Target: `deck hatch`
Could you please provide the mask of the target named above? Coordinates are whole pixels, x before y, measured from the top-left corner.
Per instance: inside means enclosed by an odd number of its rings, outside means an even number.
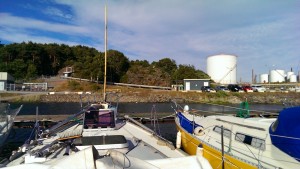
[[[123,135],[111,135],[109,136],[98,136],[86,137],[82,137],[81,139],[82,145],[100,145],[117,144],[127,144],[127,141]]]

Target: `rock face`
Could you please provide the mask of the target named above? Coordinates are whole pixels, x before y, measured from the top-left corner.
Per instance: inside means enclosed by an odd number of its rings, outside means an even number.
[[[118,102],[169,102],[173,99],[180,100],[181,102],[218,103],[223,103],[236,104],[246,100],[250,103],[275,104],[281,104],[285,103],[295,105],[300,105],[300,93],[230,93],[222,95],[215,93],[208,93],[186,92],[160,91],[152,91],[147,93],[143,92],[132,92],[108,94],[107,101]],[[81,94],[83,95],[75,94],[54,94],[52,95],[43,95],[36,101],[47,102],[79,102],[81,101],[86,102],[103,101],[103,96],[100,94]]]

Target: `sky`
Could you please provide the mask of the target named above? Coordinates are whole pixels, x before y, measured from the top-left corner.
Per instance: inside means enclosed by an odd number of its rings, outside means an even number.
[[[237,81],[251,82],[252,69],[257,76],[274,69],[281,69],[287,71],[293,70],[297,75],[300,69],[300,0],[294,0],[13,0],[0,0],[0,40],[2,44],[18,43],[31,41],[38,43],[54,43],[72,45],[82,45],[93,47],[102,52],[104,51],[104,6],[107,5],[108,28],[108,49],[113,49],[122,52],[131,60],[148,60],[150,63],[165,58],[175,59],[176,64],[192,65],[196,68],[206,72],[207,56],[222,54],[228,54],[237,56]]]

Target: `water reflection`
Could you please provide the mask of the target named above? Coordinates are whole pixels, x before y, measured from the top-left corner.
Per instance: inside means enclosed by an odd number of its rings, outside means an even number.
[[[39,110],[39,114],[44,115],[72,114],[79,112],[81,106],[80,103],[18,103],[16,104],[12,104],[12,107],[17,107],[22,104],[24,105],[19,115],[35,115],[37,106]],[[155,111],[158,113],[162,112],[165,113],[175,113],[171,106],[171,103],[118,103],[118,111],[125,114],[136,113],[151,113],[153,110],[153,105],[155,105]],[[231,112],[235,109],[230,108],[226,106],[220,106],[209,104],[198,104],[192,103],[194,104],[189,104],[190,110],[202,110],[202,112]],[[275,112],[278,112],[284,108],[284,105],[256,104],[250,104],[249,106],[250,110],[254,109],[255,110]],[[230,107],[234,107],[239,108],[239,105],[229,105]],[[185,104],[181,104],[182,108]],[[83,104],[84,107],[87,104]]]

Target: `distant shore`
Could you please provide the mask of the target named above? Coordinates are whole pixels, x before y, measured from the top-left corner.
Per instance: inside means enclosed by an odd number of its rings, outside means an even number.
[[[273,104],[282,104],[284,103],[294,105],[300,105],[300,93],[291,92],[287,93],[276,92],[272,93],[256,93],[258,92],[250,93],[212,93],[190,92],[167,91],[155,90],[150,90],[146,92],[133,91],[119,92],[108,94],[107,101],[118,102],[138,102],[158,102],[162,103],[165,102],[169,102],[175,98],[178,102],[195,103],[209,103],[232,104],[237,104],[247,100],[250,103]],[[61,94],[38,93],[36,94],[32,93],[30,94],[23,95],[5,96],[1,95],[1,100],[9,100],[9,102],[74,102],[103,101],[103,96],[97,93],[85,94]]]

